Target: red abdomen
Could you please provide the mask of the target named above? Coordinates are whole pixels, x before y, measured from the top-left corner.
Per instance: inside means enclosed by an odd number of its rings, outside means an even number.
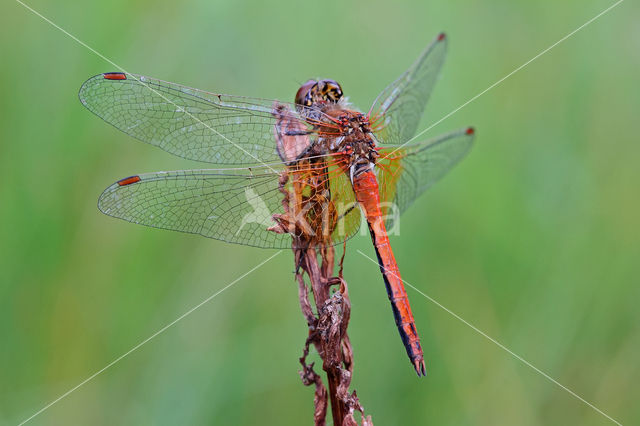
[[[356,199],[364,210],[382,274],[385,282],[389,299],[390,299],[397,327],[408,355],[418,375],[426,375],[423,353],[407,296],[389,241],[380,207],[379,189],[376,177],[373,171],[367,171],[354,178],[353,185]]]

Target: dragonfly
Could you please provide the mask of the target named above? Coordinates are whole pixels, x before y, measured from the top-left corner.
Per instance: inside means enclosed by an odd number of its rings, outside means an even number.
[[[264,248],[290,248],[294,244],[336,245],[344,242],[357,233],[364,218],[369,230],[398,330],[408,356],[418,376],[426,375],[424,355],[407,295],[389,240],[389,230],[397,226],[399,217],[424,192],[465,156],[471,148],[475,133],[472,127],[462,128],[428,140],[414,142],[416,131],[445,59],[447,38],[443,32],[431,41],[412,66],[379,94],[366,114],[347,101],[338,82],[329,79],[309,80],[300,87],[292,103],[209,92],[136,74],[113,72],[96,75],[85,82],[79,92],[79,99],[85,107],[111,125],[137,139],[189,160],[215,164],[221,168],[145,173],[125,177],[106,188],[99,198],[98,208],[107,215],[151,227],[196,234],[228,242]]]

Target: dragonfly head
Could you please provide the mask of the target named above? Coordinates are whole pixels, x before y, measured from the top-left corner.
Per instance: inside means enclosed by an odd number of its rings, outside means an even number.
[[[295,100],[295,104],[311,107],[317,104],[338,103],[343,95],[342,89],[339,83],[333,80],[327,79],[322,80],[309,80],[301,86],[296,94]]]

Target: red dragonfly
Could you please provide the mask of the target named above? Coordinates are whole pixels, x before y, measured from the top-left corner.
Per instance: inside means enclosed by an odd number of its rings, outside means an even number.
[[[472,144],[474,128],[464,128],[423,142],[411,143],[444,60],[446,49],[446,36],[440,33],[428,46],[412,66],[379,94],[367,114],[359,112],[344,99],[341,86],[333,80],[310,80],[300,87],[292,104],[277,101],[212,93],[143,76],[119,72],[100,74],[86,81],[80,89],[79,98],[88,109],[125,133],[183,158],[233,167],[138,174],[122,179],[107,188],[99,198],[98,207],[105,214],[143,225],[201,235],[229,242],[265,248],[291,248],[292,235],[314,235],[315,244],[335,245],[353,236],[359,230],[362,213],[368,225],[399,332],[411,362],[419,376],[426,374],[423,353],[407,296],[386,230],[398,225],[398,218],[418,196],[440,178],[467,153]],[[283,188],[294,195],[294,220],[285,220],[283,214]]]

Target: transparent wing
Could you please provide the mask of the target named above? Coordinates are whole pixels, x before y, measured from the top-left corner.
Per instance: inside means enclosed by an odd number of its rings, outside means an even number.
[[[283,202],[284,196],[280,189],[280,174],[265,167],[232,173],[227,170],[197,170],[150,173],[133,176],[121,180],[108,187],[99,198],[98,207],[105,214],[132,222],[152,227],[197,234],[228,242],[266,248],[290,248],[292,243],[290,234],[273,232],[267,229],[276,224],[272,215],[284,213]],[[338,243],[355,234],[359,226],[359,217],[350,212],[344,215],[332,215],[330,244]],[[320,217],[329,217],[322,213],[323,208],[333,212],[339,211],[337,205],[347,205],[353,197],[341,183],[340,177],[328,179],[331,172],[327,172],[321,177],[331,183],[331,202],[323,204],[313,210]],[[289,180],[289,185],[296,179],[301,179],[305,173],[300,172]],[[305,220],[310,220],[306,215],[310,209],[306,209],[300,217]]]
[[[83,84],[79,92],[80,101],[91,111],[120,130],[144,142],[154,145],[183,158],[210,163],[235,165],[271,163],[280,161],[274,142],[274,125],[276,121],[272,113],[275,101],[211,93],[139,75],[120,73],[106,73],[92,77]],[[311,130],[313,126],[308,120],[302,120],[294,106],[287,108],[290,120],[298,120],[302,128]],[[322,114],[314,110],[315,115]]]
[[[446,38],[443,32],[432,41],[413,65],[379,94],[369,112],[375,133],[379,141],[383,144],[399,144],[404,143],[413,137],[424,112],[425,107],[444,61],[446,50]]]
[[[440,179],[457,163],[464,157],[471,148],[474,137],[474,131],[472,127],[455,131],[425,142],[407,145],[399,149],[389,148],[384,148],[379,151],[381,155],[376,163],[377,167],[383,213],[387,218],[386,222],[388,230],[392,229],[397,218],[427,189]]]

